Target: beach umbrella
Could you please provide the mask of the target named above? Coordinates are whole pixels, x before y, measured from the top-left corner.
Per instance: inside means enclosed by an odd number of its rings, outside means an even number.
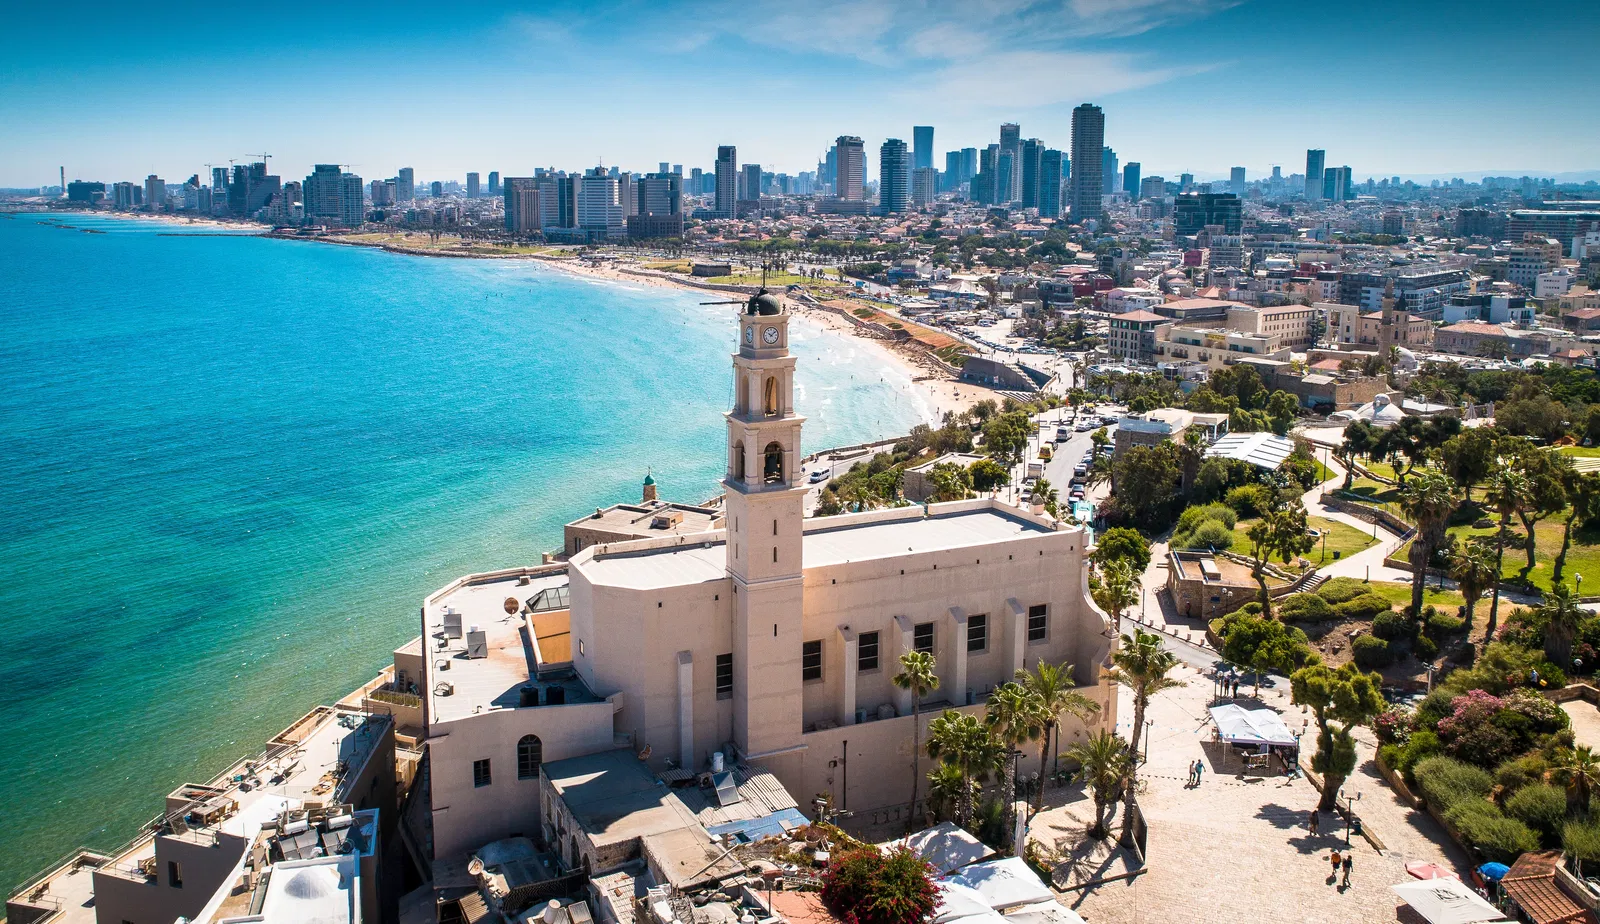
[[[1405,864],[1405,868],[1408,874],[1419,880],[1440,879],[1460,879],[1455,873],[1435,863],[1418,861],[1412,861]]]

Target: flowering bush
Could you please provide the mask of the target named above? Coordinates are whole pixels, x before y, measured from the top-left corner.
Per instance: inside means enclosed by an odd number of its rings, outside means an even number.
[[[1512,691],[1503,699],[1504,707],[1528,718],[1531,722],[1536,733],[1546,734],[1566,728],[1570,721],[1566,713],[1556,703],[1532,690],[1523,688]]]
[[[1474,690],[1451,701],[1452,713],[1438,722],[1438,734],[1447,754],[1483,767],[1495,767],[1502,761],[1523,752],[1531,742],[1532,722],[1524,716],[1505,707],[1504,700],[1482,690]]]
[[[1398,709],[1390,709],[1377,716],[1373,723],[1373,727],[1380,744],[1389,744],[1401,742],[1409,735],[1412,727],[1412,717],[1409,712]]]
[[[1448,740],[1455,736],[1468,731],[1475,725],[1487,724],[1494,714],[1504,708],[1504,700],[1481,689],[1475,689],[1464,695],[1454,697],[1451,701],[1451,714],[1439,722],[1438,730],[1442,738]]]
[[[885,854],[871,847],[848,851],[834,858],[824,876],[822,898],[826,905],[847,924],[925,924],[933,920],[939,901],[933,878],[934,868],[914,853],[902,847]]]

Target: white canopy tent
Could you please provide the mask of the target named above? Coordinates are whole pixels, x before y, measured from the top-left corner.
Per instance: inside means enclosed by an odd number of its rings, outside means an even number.
[[[980,894],[989,907],[1001,912],[1020,906],[1053,900],[1055,895],[1040,879],[1038,875],[1018,856],[969,865],[945,881],[968,887]]]
[[[1469,886],[1459,880],[1442,878],[1392,885],[1391,889],[1415,911],[1431,924],[1472,924],[1507,920],[1503,913],[1481,897]]]
[[[1248,747],[1270,746],[1291,747],[1298,745],[1298,738],[1290,731],[1281,718],[1274,710],[1267,708],[1248,710],[1233,703],[1210,707],[1210,712],[1221,739],[1229,744]]]
[[[994,855],[994,851],[971,834],[953,823],[946,822],[880,846],[885,851],[898,847],[906,847],[934,866],[940,876]]]
[[[1012,908],[1005,913],[1005,920],[1011,924],[1085,924],[1084,919],[1075,912],[1054,900],[1051,900]]]

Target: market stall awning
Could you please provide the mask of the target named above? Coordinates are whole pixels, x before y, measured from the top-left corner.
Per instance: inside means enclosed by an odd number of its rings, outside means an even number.
[[[991,908],[1001,912],[1016,907],[1054,899],[1054,893],[1041,881],[1039,876],[1019,857],[1008,857],[967,866],[958,873],[948,878],[947,882],[963,885],[977,891]]]
[[[1390,888],[1430,924],[1476,924],[1482,922],[1506,920],[1504,914],[1466,885],[1457,879],[1433,879],[1425,881],[1401,883]]]
[[[1222,740],[1231,744],[1247,746],[1271,745],[1280,746],[1294,746],[1299,742],[1275,711],[1267,708],[1248,710],[1234,704],[1210,707],[1210,712]]]
[[[940,875],[946,874],[975,862],[983,860],[993,855],[994,851],[970,833],[950,822],[944,822],[933,827],[880,846],[885,850],[903,846],[920,856],[934,866]]]

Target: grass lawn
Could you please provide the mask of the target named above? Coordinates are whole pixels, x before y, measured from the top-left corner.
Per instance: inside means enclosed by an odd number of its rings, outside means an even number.
[[[1397,503],[1400,493],[1398,488],[1358,476],[1352,483],[1350,493],[1358,495],[1367,502],[1382,504],[1388,504]]]
[[[1396,582],[1371,582],[1369,586],[1373,592],[1389,600],[1397,606],[1409,605],[1411,598],[1411,584]],[[1452,590],[1438,591],[1436,579],[1425,585],[1424,604],[1432,604],[1442,609],[1446,607],[1452,608],[1464,605],[1465,600],[1459,592]]]
[[[1372,460],[1367,460],[1362,463],[1362,467],[1371,472],[1382,477],[1392,480],[1396,480],[1397,476],[1394,466],[1387,462],[1383,462]]]
[[[1535,527],[1535,566],[1526,576],[1541,592],[1551,588],[1551,570],[1561,545],[1564,514],[1542,520]],[[1562,580],[1570,586],[1574,583],[1573,574],[1585,574],[1592,582],[1600,580],[1600,529],[1575,528]],[[1520,578],[1527,563],[1525,551],[1521,545],[1506,547],[1503,559],[1502,578]],[[1456,537],[1458,544],[1474,536],[1493,535],[1497,528],[1478,529],[1468,525],[1449,528],[1449,533]],[[1520,523],[1514,519],[1512,526],[1520,531]]]
[[[1320,538],[1315,548],[1304,556],[1315,567],[1334,561],[1336,552],[1342,560],[1377,543],[1371,535],[1342,522],[1315,516],[1308,516],[1307,521],[1310,527],[1327,532],[1326,549]],[[1238,521],[1233,532],[1233,544],[1229,551],[1248,556],[1251,546],[1247,531],[1256,520]]]
[[[750,285],[761,285],[763,274],[759,271],[747,273],[742,273],[725,276],[710,277],[705,281],[715,284]],[[787,273],[773,273],[769,272],[766,277],[766,285],[770,287],[787,286],[793,284],[810,284],[816,282],[808,277]]]
[[[1557,449],[1561,453],[1581,458],[1600,458],[1600,447],[1588,447],[1568,446]]]

